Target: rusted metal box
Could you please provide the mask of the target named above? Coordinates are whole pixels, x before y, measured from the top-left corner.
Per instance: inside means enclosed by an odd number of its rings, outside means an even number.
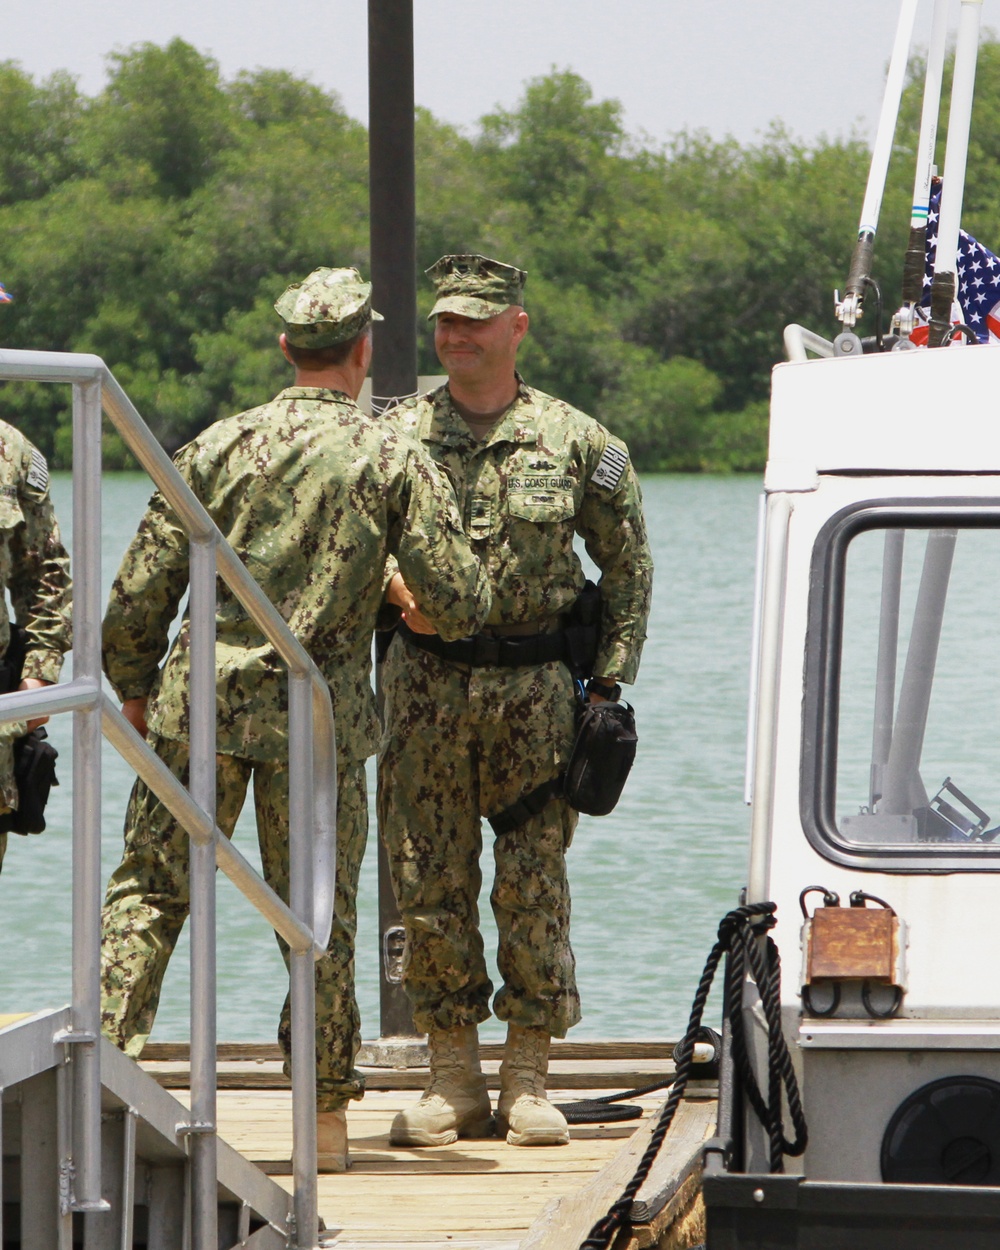
[[[821,980],[840,980],[855,979],[887,984],[894,984],[899,955],[899,918],[886,908],[838,907],[819,907],[807,923],[806,985]]]

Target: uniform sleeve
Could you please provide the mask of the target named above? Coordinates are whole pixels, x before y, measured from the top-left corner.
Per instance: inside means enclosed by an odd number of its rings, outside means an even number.
[[[22,676],[52,682],[58,681],[64,653],[72,646],[72,596],[68,555],[63,546],[48,490],[48,474],[44,459],[33,447],[26,456],[25,473],[17,491],[25,525],[17,530],[9,590],[17,621],[30,635]]]
[[[425,615],[443,639],[449,641],[478,632],[489,614],[491,597],[486,570],[473,552],[463,531],[452,488],[422,447],[413,443],[408,451],[404,496],[404,511],[398,548],[395,553],[398,569]]]
[[[157,681],[160,663],[168,651],[169,629],[188,585],[189,571],[188,539],[175,514],[158,491],[152,498],[138,529],[123,559],[112,587],[103,623],[102,640],[103,668],[121,700],[151,695]]]
[[[640,486],[624,444],[599,427],[600,435],[590,446],[587,481],[582,508],[578,514],[577,529],[584,540],[586,550],[601,571],[602,612],[601,641],[593,675],[612,677],[627,683],[634,682],[645,638],[652,591],[652,560],[643,516]]]

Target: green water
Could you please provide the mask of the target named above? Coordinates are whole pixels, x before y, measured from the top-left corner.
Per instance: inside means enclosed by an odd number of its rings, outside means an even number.
[[[653,609],[639,680],[628,696],[636,708],[640,737],[639,756],[622,801],[611,817],[581,819],[569,857],[573,893],[573,937],[584,1016],[573,1037],[666,1038],[680,1034],[720,916],[734,904],[745,873],[748,819],[742,800],[746,709],[758,480],[652,475],[642,481],[657,573]],[[50,799],[46,834],[28,839],[11,836],[0,884],[0,1013],[61,1006],[70,995],[70,878],[71,724],[65,715],[48,726],[59,753],[61,784]],[[272,935],[256,912],[219,874],[219,1037],[223,1040],[271,1040],[288,981]],[[373,828],[360,887],[357,983],[365,1038],[379,1034],[376,887]],[[104,480],[103,577],[105,593],[150,494],[141,475],[114,475]],[[102,768],[104,877],[117,865],[131,773],[107,745]],[[182,938],[168,971],[154,1039],[175,1040],[188,1037],[188,944]],[[68,546],[71,540],[71,484],[58,474],[52,492]],[[247,808],[235,841],[257,863],[252,812]],[[488,947],[492,928],[488,899],[490,866],[488,842],[482,912]],[[493,1021],[482,1032],[488,1038],[501,1036]]]

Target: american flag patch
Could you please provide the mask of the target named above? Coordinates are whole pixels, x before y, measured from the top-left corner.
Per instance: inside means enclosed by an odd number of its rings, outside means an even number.
[[[36,449],[32,448],[29,470],[27,474],[27,483],[39,490],[45,490],[49,482],[47,463],[43,455]]]
[[[610,443],[606,447],[591,480],[597,485],[612,490],[617,486],[622,474],[628,463],[628,455],[622,450]]]

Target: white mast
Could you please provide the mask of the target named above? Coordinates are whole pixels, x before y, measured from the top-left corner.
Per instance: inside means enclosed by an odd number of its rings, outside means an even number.
[[[952,304],[957,294],[957,257],[967,161],[982,5],[982,0],[962,0],[953,78],[944,179],[938,228],[935,270],[931,290],[931,313],[928,346],[937,347],[950,340]]]

